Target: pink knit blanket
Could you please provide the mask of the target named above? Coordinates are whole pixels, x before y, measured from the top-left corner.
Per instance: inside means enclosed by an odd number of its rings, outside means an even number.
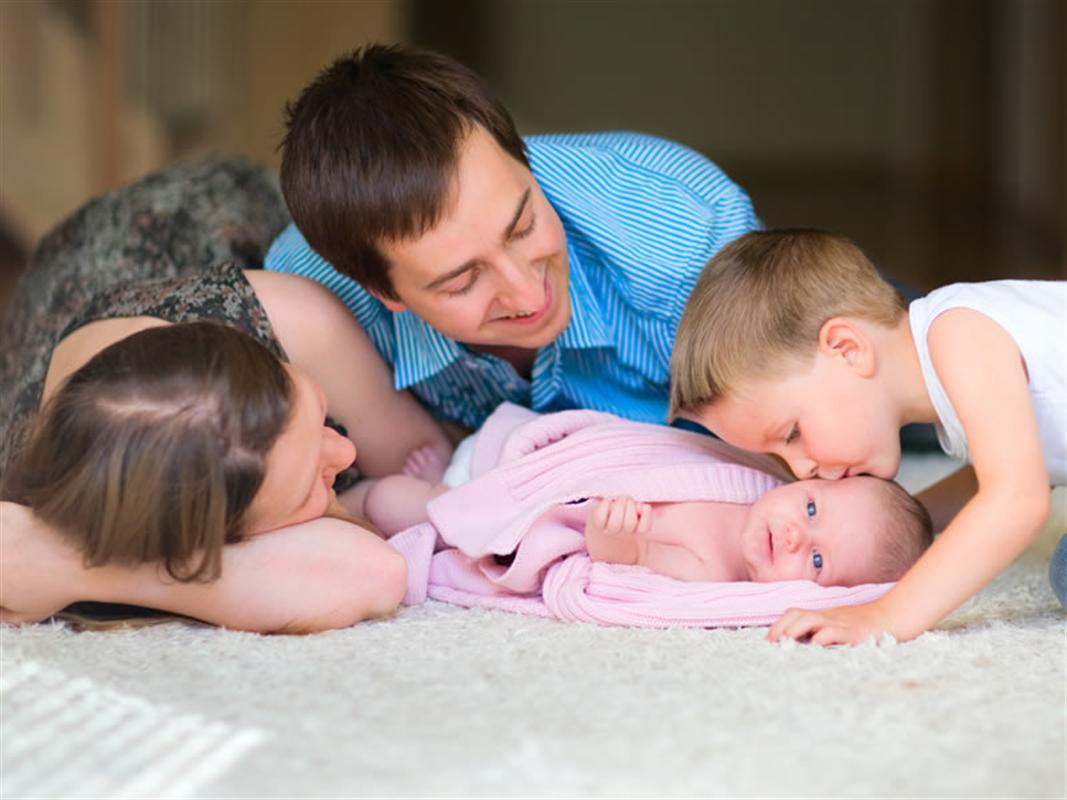
[[[408,561],[407,605],[420,603],[428,597],[460,606],[495,608],[563,620],[627,626],[741,627],[771,624],[790,606],[814,609],[868,602],[884,594],[893,584],[875,584],[853,587],[823,587],[810,581],[763,582],[685,582],[653,573],[645,567],[592,562],[585,551],[583,535],[563,520],[566,504],[587,497],[628,494],[648,503],[702,499],[749,502],[787,478],[773,460],[735,450],[711,438],[666,427],[630,422],[600,412],[572,411],[540,416],[516,406],[504,405],[487,420],[476,440],[470,481],[431,502],[427,509],[431,521],[399,533],[389,541]]]

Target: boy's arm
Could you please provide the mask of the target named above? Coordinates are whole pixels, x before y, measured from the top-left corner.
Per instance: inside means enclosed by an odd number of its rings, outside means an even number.
[[[816,613],[791,610],[769,630],[772,641],[784,636],[796,639],[810,635],[819,644],[854,643],[887,631],[900,640],[910,639],[928,629],[974,594],[1023,551],[1047,518],[1050,503],[1048,482],[1025,370],[1017,347],[1009,334],[982,314],[966,309],[956,309],[939,316],[930,328],[929,345],[933,364],[966,433],[979,490],[921,558],[890,592],[874,603]]]
[[[38,622],[73,602],[86,600],[140,605],[189,616],[217,625],[256,632],[310,632],[348,626],[364,619],[389,613],[398,607],[406,588],[406,561],[377,536],[342,520],[323,518],[258,536],[224,548],[221,578],[210,583],[183,583],[172,580],[159,565],[85,567],[81,555],[23,506],[2,502],[0,512],[0,622]]]
[[[444,431],[408,391],[395,391],[392,371],[382,358],[352,313],[330,290],[310,279],[284,273],[249,271],[246,275],[267,312],[278,339],[294,364],[308,374],[324,390],[330,415],[346,427],[349,437],[358,445],[357,465],[365,476],[378,477],[402,472],[410,453],[429,446],[436,452],[442,465],[447,465],[453,449],[452,443]]]

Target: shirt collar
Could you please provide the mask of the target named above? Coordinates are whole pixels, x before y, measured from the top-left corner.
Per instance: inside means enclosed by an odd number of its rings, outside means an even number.
[[[408,310],[392,313],[392,322],[395,335],[394,376],[394,385],[397,390],[405,389],[430,377],[446,368],[463,355],[463,348],[455,341],[445,336]]]
[[[568,239],[569,278],[568,288],[571,310],[570,322],[558,339],[560,346],[571,349],[579,349],[612,346],[614,343],[604,322],[604,315],[589,281],[579,255]]]

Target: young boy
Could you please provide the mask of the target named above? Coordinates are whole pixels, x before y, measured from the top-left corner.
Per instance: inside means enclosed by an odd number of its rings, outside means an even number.
[[[839,478],[861,474],[892,478],[900,466],[899,427],[912,422],[935,422],[945,451],[971,464],[922,496],[941,536],[892,591],[871,604],[816,612],[790,611],[770,629],[770,639],[810,637],[819,644],[852,643],[885,633],[907,641],[931,627],[971,596],[1020,554],[1040,529],[1050,510],[1049,486],[1067,481],[1067,283],[1015,281],[952,285],[937,290],[907,307],[858,249],[844,238],[813,230],[783,230],[746,234],[713,257],[700,277],[681,320],[672,358],[671,414],[696,419],[732,445],[781,456],[799,478]],[[1063,601],[1062,573],[1053,568],[1054,589]]]

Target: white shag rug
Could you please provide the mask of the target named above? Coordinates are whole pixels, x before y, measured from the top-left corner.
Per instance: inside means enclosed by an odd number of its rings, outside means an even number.
[[[1067,797],[1067,619],[1047,585],[1048,555],[1067,523],[1063,490],[1058,490],[1053,519],[1040,540],[994,583],[935,630],[912,642],[829,649],[765,642],[765,630],[637,630],[562,623],[493,611],[470,611],[435,603],[404,610],[391,619],[309,637],[266,637],[174,623],[127,632],[75,633],[59,623],[0,630],[0,797],[142,798],[421,797],[1058,798]],[[908,456],[901,481],[914,492],[950,467],[946,458]]]

